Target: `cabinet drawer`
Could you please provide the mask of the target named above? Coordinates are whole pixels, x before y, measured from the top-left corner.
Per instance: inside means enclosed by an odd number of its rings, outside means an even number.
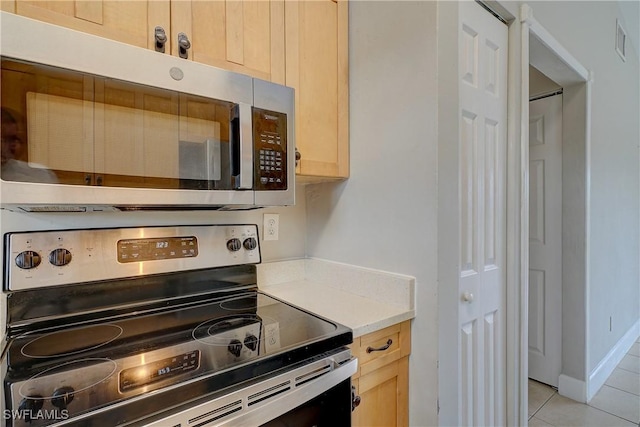
[[[355,339],[352,345],[352,352],[359,360],[359,367],[358,371],[354,376],[354,379],[361,375],[365,375],[410,354],[411,347],[410,328],[410,320],[405,322],[371,333]]]

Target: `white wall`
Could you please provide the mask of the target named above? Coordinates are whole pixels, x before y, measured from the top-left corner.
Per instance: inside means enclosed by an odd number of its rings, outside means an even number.
[[[640,319],[639,226],[640,211],[639,200],[639,160],[638,145],[640,138],[638,119],[640,108],[640,69],[636,50],[631,46],[627,53],[627,61],[623,62],[614,51],[616,19],[630,20],[637,29],[638,16],[623,16],[616,2],[586,2],[530,2],[534,16],[581,64],[594,73],[592,98],[590,224],[590,256],[588,263],[590,286],[588,296],[588,372],[592,371],[613,346]],[[609,331],[609,317],[613,320]]]
[[[437,281],[436,270],[437,236],[436,217],[437,117],[436,2],[380,2],[356,1],[350,3],[349,15],[350,93],[350,142],[351,174],[349,180],[341,183],[308,186],[307,196],[308,255],[373,268],[416,276],[417,315],[412,325],[412,352],[410,360],[410,426],[437,425]]]

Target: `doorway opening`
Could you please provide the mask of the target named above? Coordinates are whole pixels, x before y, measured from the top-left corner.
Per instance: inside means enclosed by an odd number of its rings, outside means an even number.
[[[529,29],[529,87],[538,90],[535,85],[547,84],[546,94],[562,91],[561,95],[546,97],[529,103],[529,142],[524,149],[528,150],[529,204],[529,277],[528,302],[529,318],[527,328],[528,333],[529,377],[558,388],[560,394],[578,401],[586,401],[588,320],[587,306],[588,284],[587,264],[588,252],[589,137],[588,133],[589,101],[588,72],[547,32],[534,22]]]

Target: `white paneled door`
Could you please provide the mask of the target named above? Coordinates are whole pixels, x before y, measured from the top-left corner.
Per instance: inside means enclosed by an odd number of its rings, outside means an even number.
[[[460,348],[459,359],[460,378],[459,391],[459,426],[491,426],[504,424],[506,407],[505,402],[506,354],[505,345],[505,257],[506,209],[505,198],[507,107],[507,65],[508,27],[474,1],[461,1],[459,5],[459,83],[460,105],[459,128],[460,214],[459,341]]]
[[[529,377],[544,383],[557,387],[561,369],[562,321],[561,317],[562,299],[562,109],[562,95],[557,95],[530,102],[529,121],[529,252],[529,320],[528,324],[529,346]]]

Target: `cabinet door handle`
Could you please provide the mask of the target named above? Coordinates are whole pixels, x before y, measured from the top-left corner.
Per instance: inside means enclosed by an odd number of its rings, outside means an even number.
[[[295,152],[295,164],[297,167],[301,158],[301,154],[296,147]]]
[[[382,346],[378,348],[367,347],[366,352],[369,353],[379,351],[384,351],[388,349],[392,344],[393,343],[392,339],[388,339],[388,340],[385,345]]]
[[[165,53],[165,45],[167,41],[167,38],[165,30],[160,26],[156,26],[154,30],[155,40],[155,51],[163,53]]]
[[[361,402],[361,398],[360,396],[356,394],[356,391],[355,386],[352,385],[351,387],[352,401],[352,413],[355,409],[355,408],[359,406]]]
[[[188,38],[186,34],[182,32],[178,34],[178,40],[179,56],[182,58],[187,59],[188,57],[188,49],[190,49],[191,45],[191,43]]]

